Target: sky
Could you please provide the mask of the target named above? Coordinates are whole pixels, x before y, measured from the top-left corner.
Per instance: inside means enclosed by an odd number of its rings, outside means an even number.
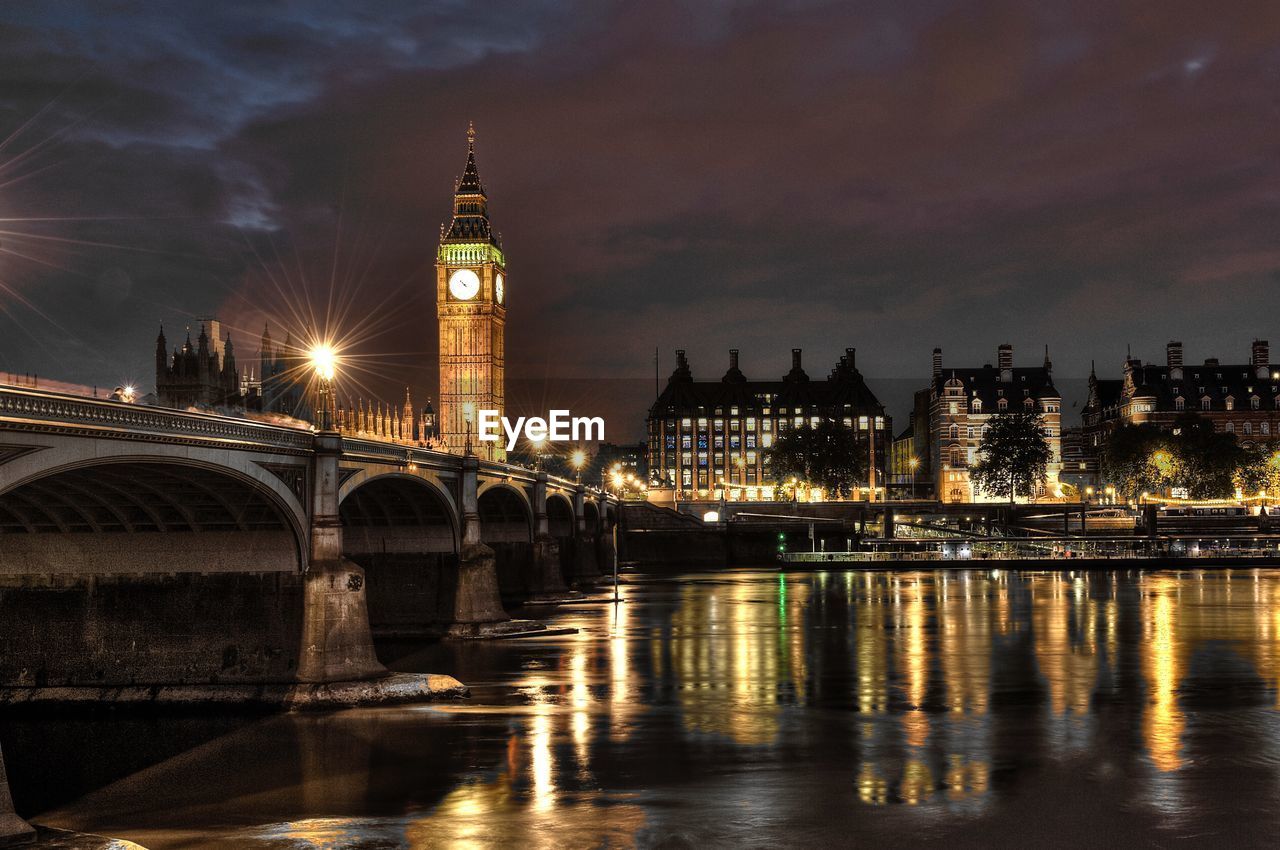
[[[345,339],[370,393],[435,395],[434,248],[465,160],[467,122],[475,122],[479,165],[508,259],[508,364],[526,402],[608,413],[619,436],[641,433],[658,349],[663,382],[684,347],[696,378],[719,378],[734,347],[748,377],[777,378],[798,346],[816,379],[851,345],[867,380],[900,407],[927,375],[934,346],[954,365],[990,363],[999,342],[1012,342],[1019,362],[1038,362],[1047,344],[1063,382],[1118,373],[1125,353],[1157,361],[1170,338],[1184,341],[1188,360],[1245,361],[1253,337],[1280,339],[1280,3],[1269,2],[746,2],[488,0],[484,2],[16,2],[0,5],[0,369],[87,383],[153,385],[154,336],[162,320],[171,345],[201,316],[216,315],[231,328],[239,359],[256,357],[261,329],[325,326]]]

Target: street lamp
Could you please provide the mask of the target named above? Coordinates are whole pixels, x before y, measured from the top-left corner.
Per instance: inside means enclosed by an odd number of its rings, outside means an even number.
[[[330,407],[332,400],[332,383],[335,377],[338,364],[338,355],[329,343],[320,343],[313,346],[308,353],[310,363],[315,373],[319,390],[319,408],[317,412],[317,428],[322,431],[331,429]]]
[[[581,483],[581,471],[586,461],[586,452],[579,448],[572,452],[570,461],[575,471],[576,481]]]
[[[908,464],[911,476],[911,497],[914,501],[916,497],[916,475],[920,462],[918,457],[913,456],[909,459]]]

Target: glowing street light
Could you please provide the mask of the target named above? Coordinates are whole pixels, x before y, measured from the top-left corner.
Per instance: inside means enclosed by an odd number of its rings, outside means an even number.
[[[586,462],[586,452],[580,448],[573,451],[570,458],[570,462],[575,470],[576,481],[580,482],[582,469]]]
[[[339,357],[333,347],[327,343],[318,343],[309,350],[308,357],[318,382],[319,408],[317,412],[317,426],[319,430],[327,430],[331,429],[330,407],[332,403],[332,383],[336,375]]]

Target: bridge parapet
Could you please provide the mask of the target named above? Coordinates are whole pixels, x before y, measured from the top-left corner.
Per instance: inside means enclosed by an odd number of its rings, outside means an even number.
[[[116,401],[93,399],[44,392],[5,387],[0,389],[0,418],[6,431],[45,431],[53,429],[63,433],[83,432],[85,436],[139,440],[200,438],[251,450],[257,448],[275,452],[310,453],[314,434],[308,429],[294,428],[215,414],[173,410]]]

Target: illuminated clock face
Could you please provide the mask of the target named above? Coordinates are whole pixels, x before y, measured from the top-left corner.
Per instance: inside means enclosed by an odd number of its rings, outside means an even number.
[[[458,269],[451,276],[449,280],[449,291],[456,300],[470,300],[478,293],[480,286],[480,281],[475,272],[469,269]]]
[[[504,303],[505,283],[503,274],[497,273],[495,281],[495,293],[497,302],[500,304]]]

